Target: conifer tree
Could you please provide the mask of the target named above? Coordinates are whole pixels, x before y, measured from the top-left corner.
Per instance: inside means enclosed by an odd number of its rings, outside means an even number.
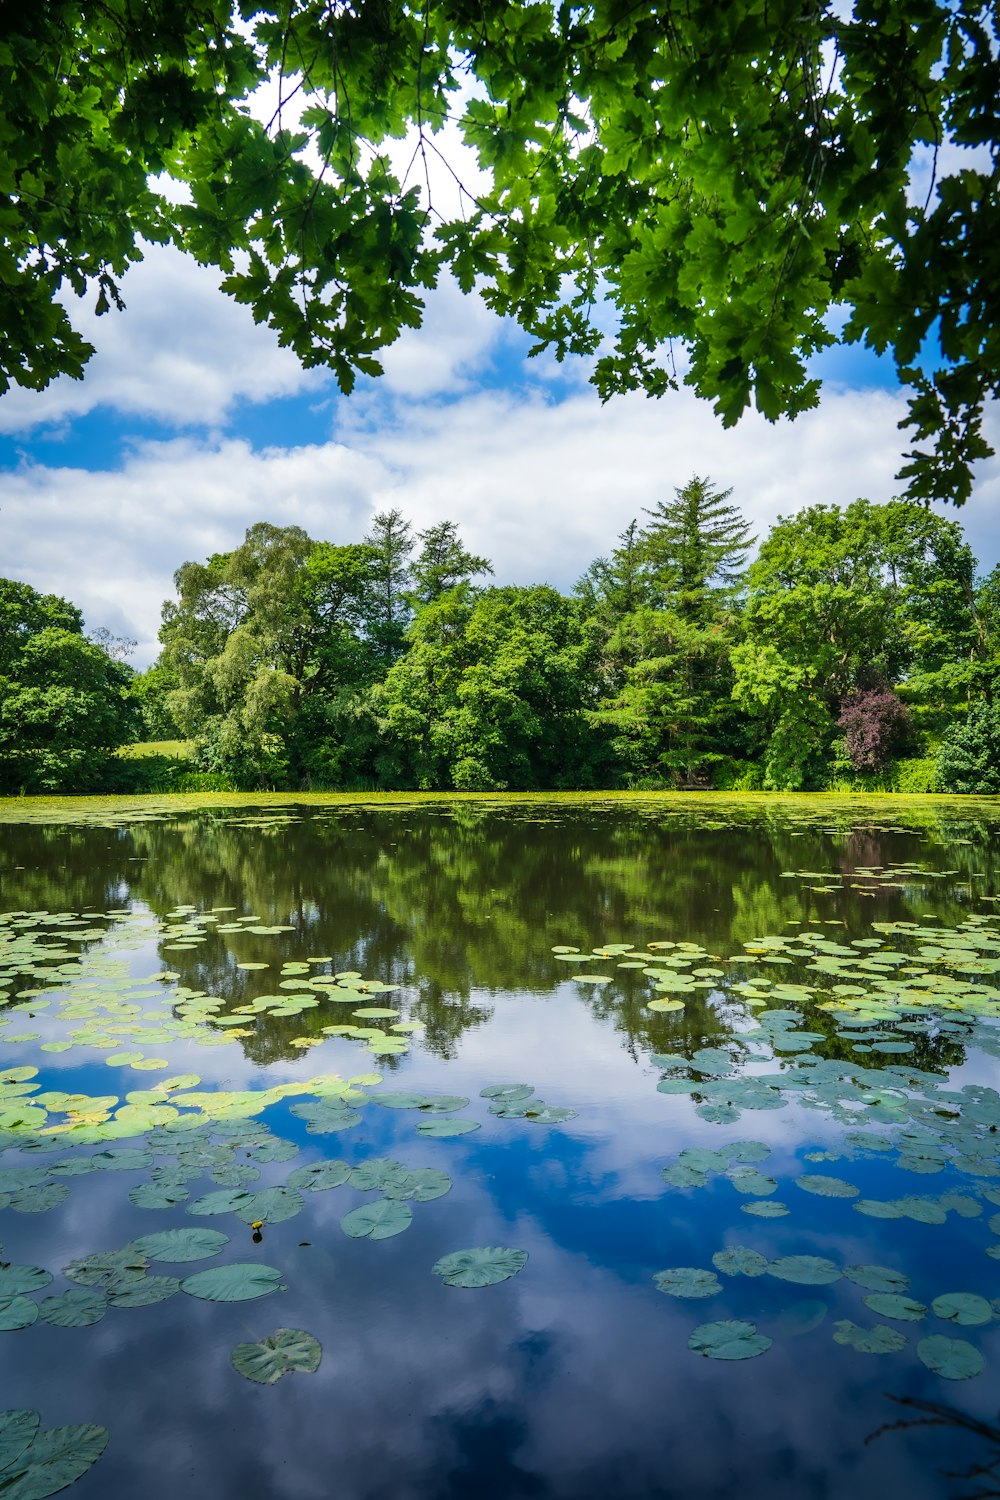
[[[745,561],[755,539],[750,535],[750,528],[737,507],[728,503],[732,490],[718,491],[708,478],[695,475],[683,487],[675,489],[674,497],[644,511],[652,518],[641,533],[644,559],[657,602],[674,609],[686,618],[702,621],[715,613],[722,600],[729,601],[741,582]]]

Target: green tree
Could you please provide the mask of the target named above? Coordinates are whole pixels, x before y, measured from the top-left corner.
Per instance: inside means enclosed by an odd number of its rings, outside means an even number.
[[[415,609],[433,602],[447,591],[484,573],[493,574],[493,567],[487,558],[469,553],[461,542],[456,524],[445,520],[417,534],[422,547],[410,570],[411,586],[409,601]]]
[[[477,592],[460,585],[420,611],[410,631],[410,649],[373,693],[373,705],[384,741],[379,763],[382,779],[391,785],[465,789],[537,789],[591,785],[600,751],[583,712],[592,697],[592,650],[577,606],[547,586],[490,588]]]
[[[109,768],[113,751],[133,737],[139,721],[130,694],[131,668],[109,656],[100,645],[83,637],[80,612],[71,604],[53,595],[40,595],[24,583],[0,579],[0,784],[6,791],[82,791],[99,787]]]
[[[735,701],[760,719],[767,735],[766,784],[780,789],[815,785],[827,762],[838,714],[852,691],[898,686],[920,722],[936,723],[936,699],[943,691],[968,691],[976,634],[972,580],[974,562],[956,523],[943,521],[912,502],[894,501],[880,507],[860,499],[844,509],[816,504],[776,524],[749,570],[744,640],[732,653]]]
[[[609,731],[623,775],[701,785],[715,764],[736,748],[733,737],[737,717],[731,697],[733,677],[728,654],[739,634],[738,601],[744,560],[752,543],[747,522],[729,500],[730,491],[719,492],[709,479],[696,476],[646,512],[651,521],[640,530],[633,521],[609,562],[599,558],[576,588],[592,608],[592,626],[599,640],[601,699],[593,721]]]
[[[596,309],[605,289],[616,318],[611,350],[597,359],[594,380],[602,396],[637,387],[658,395],[680,382],[671,351],[678,340],[691,355],[684,380],[731,425],[752,401],[769,420],[815,406],[819,389],[807,360],[839,339],[888,353],[913,397],[906,422],[917,444],[903,470],[914,497],[967,498],[973,464],[990,451],[980,427],[984,402],[999,391],[1000,343],[996,317],[1000,220],[996,99],[1000,93],[1000,39],[996,8],[977,0],[823,0],[804,8],[798,0],[693,1],[682,8],[521,0],[470,7],[461,0],[364,0],[333,7],[302,0],[107,0],[99,7],[52,0],[10,10],[0,53],[0,172],[2,381],[42,387],[60,371],[79,376],[90,353],[64,306],[66,291],[97,297],[98,312],[121,303],[116,280],[149,241],[169,240],[225,273],[224,287],[309,364],[329,363],[343,388],[380,369],[376,353],[422,319],[423,295],[446,269],[533,335],[535,350],[594,355],[607,334]],[[457,207],[431,197],[426,166],[448,121],[456,121],[487,179],[478,193],[459,185]],[[276,80],[279,103],[266,123],[246,103],[265,78]],[[989,159],[944,169],[943,144],[976,147]],[[914,187],[915,156],[933,157],[938,194]],[[386,145],[409,134],[411,172],[393,171]],[[839,335],[831,330],[838,308],[848,313]]]
[[[161,667],[178,684],[166,701],[182,731],[197,738],[205,766],[227,772],[244,784],[299,784],[311,775],[330,781],[340,773],[345,737],[354,722],[351,703],[355,694],[368,685],[378,671],[378,649],[363,634],[374,609],[372,577],[378,581],[378,557],[366,543],[341,547],[314,543],[302,529],[259,523],[249,528],[242,544],[231,552],[215,555],[204,564],[186,563],[174,576],[179,598],[164,604]]]
[[[1000,792],[1000,703],[981,701],[973,704],[965,720],[952,726],[942,742],[937,759],[938,775],[941,789],[947,792],[995,795]]]
[[[653,597],[690,619],[704,622],[719,613],[720,606],[737,593],[744,577],[746,559],[754,542],[749,525],[736,506],[727,503],[732,490],[719,492],[708,478],[694,476],[682,487],[676,489],[672,500],[660,501],[645,513],[651,518],[642,531],[641,553],[651,582]]]
[[[369,557],[367,600],[367,630],[384,667],[388,668],[404,652],[406,631],[411,617],[409,590],[411,579],[411,556],[415,545],[410,524],[397,508],[375,514],[364,541]]]

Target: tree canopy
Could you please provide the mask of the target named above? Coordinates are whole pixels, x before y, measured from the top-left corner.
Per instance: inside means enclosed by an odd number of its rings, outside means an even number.
[[[543,0],[353,0],[106,0],[100,7],[53,0],[8,15],[0,42],[0,227],[0,383],[41,387],[62,371],[79,377],[92,349],[72,323],[65,292],[96,296],[98,313],[120,304],[119,278],[147,241],[170,242],[225,272],[224,287],[309,365],[328,363],[345,391],[360,373],[379,374],[378,351],[421,320],[424,295],[446,269],[533,335],[533,351],[596,356],[594,382],[603,397],[635,388],[657,395],[686,382],[732,425],[752,402],[767,419],[799,414],[819,400],[808,358],[841,338],[889,354],[912,397],[906,422],[915,444],[902,471],[912,498],[968,498],[973,463],[988,454],[981,415],[1000,383],[998,148],[1000,45],[996,8],[980,0],[733,0],[691,0],[685,7]],[[455,121],[486,174],[485,189],[458,183],[458,209],[433,199],[429,166],[446,122]],[[268,121],[256,117],[247,101],[269,79],[279,101]],[[922,152],[937,189],[913,176]],[[981,148],[952,168],[950,146]],[[615,329],[607,336],[603,302],[613,306]]]

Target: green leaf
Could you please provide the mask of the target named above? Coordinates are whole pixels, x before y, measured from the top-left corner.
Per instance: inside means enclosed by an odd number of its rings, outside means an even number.
[[[885,1325],[878,1325],[869,1329],[863,1328],[849,1320],[842,1320],[835,1323],[834,1341],[848,1346],[859,1352],[873,1354],[894,1353],[905,1347],[907,1339],[902,1333]]]
[[[511,1278],[521,1270],[528,1260],[528,1251],[503,1247],[477,1247],[450,1253],[439,1259],[431,1269],[448,1286],[476,1289],[494,1285]]]
[[[919,1341],[917,1345],[918,1358],[931,1370],[946,1379],[955,1380],[972,1378],[984,1369],[985,1361],[981,1353],[967,1341],[940,1335],[933,1335]]]
[[[0,1412],[0,1473],[7,1471],[28,1447],[38,1431],[40,1421],[39,1412],[29,1409],[12,1409]]]
[[[781,1256],[770,1262],[768,1269],[768,1274],[782,1280],[805,1285],[821,1285],[830,1284],[838,1280],[842,1273],[835,1263],[825,1258],[808,1255]]]
[[[235,1370],[246,1378],[260,1384],[274,1384],[284,1375],[291,1372],[314,1373],[320,1364],[322,1353],[321,1345],[312,1335],[301,1330],[279,1328],[258,1342],[246,1342],[237,1345],[232,1352],[231,1361]]]
[[[977,1326],[991,1322],[993,1318],[993,1310],[990,1303],[980,1295],[968,1293],[950,1293],[940,1295],[933,1300],[931,1306],[936,1316],[960,1326]]]
[[[341,1221],[341,1229],[351,1238],[368,1238],[379,1240],[395,1236],[407,1229],[412,1221],[412,1211],[404,1202],[383,1198],[361,1206],[348,1213]]]
[[[45,1500],[76,1481],[100,1458],[107,1444],[108,1433],[106,1428],[90,1424],[79,1424],[40,1431],[14,1464],[4,1472],[2,1479],[4,1500]]]
[[[189,1295],[205,1300],[227,1302],[254,1300],[277,1290],[281,1282],[281,1273],[273,1267],[257,1263],[229,1263],[196,1273],[181,1281],[180,1289]]]
[[[0,1265],[0,1297],[7,1297],[38,1290],[52,1282],[52,1274],[40,1267],[16,1265]]]
[[[755,1324],[736,1320],[725,1320],[717,1322],[702,1324],[689,1335],[688,1348],[712,1359],[732,1361],[747,1359],[761,1355],[772,1346],[773,1341],[768,1337],[757,1333]]]
[[[680,1298],[700,1299],[716,1294],[722,1290],[722,1285],[713,1273],[699,1268],[680,1267],[667,1269],[655,1274],[653,1278],[655,1284],[660,1291],[668,1295]]]
[[[104,1291],[97,1288],[77,1287],[69,1289],[60,1296],[54,1296],[43,1299],[39,1306],[39,1314],[43,1321],[58,1327],[74,1327],[89,1326],[99,1321],[105,1314],[108,1304]]]
[[[0,1297],[0,1331],[12,1331],[30,1326],[36,1321],[38,1314],[38,1305],[31,1299],[22,1295]]]
[[[327,1159],[296,1168],[289,1176],[287,1185],[293,1189],[313,1191],[322,1191],[334,1188],[346,1182],[351,1175],[351,1169],[346,1161],[335,1159]]]
[[[143,1236],[132,1241],[132,1248],[150,1260],[157,1260],[169,1263],[182,1263],[200,1260],[218,1254],[229,1241],[229,1237],[218,1231],[193,1227],[187,1227],[164,1230]]]
[[[717,1252],[712,1257],[713,1263],[718,1270],[728,1275],[744,1275],[755,1277],[764,1274],[768,1267],[767,1258],[758,1252],[745,1246],[736,1245]]]

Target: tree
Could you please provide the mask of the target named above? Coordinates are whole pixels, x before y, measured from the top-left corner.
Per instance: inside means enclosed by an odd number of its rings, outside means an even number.
[[[735,701],[760,719],[767,732],[766,783],[772,787],[794,789],[814,783],[822,771],[841,706],[857,691],[886,689],[894,685],[912,704],[918,724],[924,716],[924,694],[933,696],[947,684],[970,683],[970,658],[976,635],[972,581],[974,562],[956,523],[945,521],[912,502],[894,501],[878,507],[860,499],[844,509],[814,504],[790,518],[779,518],[749,570],[744,640],[732,653]]]
[[[937,757],[938,775],[941,787],[946,792],[994,795],[1000,793],[1000,703],[979,702],[973,705],[966,720],[953,726],[942,743]]]
[[[592,784],[598,743],[583,714],[591,699],[592,653],[576,604],[546,586],[489,588],[475,593],[460,585],[420,611],[410,631],[410,649],[371,696],[384,742],[379,765],[385,783],[431,788],[531,790]]]
[[[411,534],[411,525],[397,508],[375,514],[364,543],[369,550],[368,632],[386,669],[399,657],[405,648],[405,637],[411,614],[408,598],[411,575],[410,559],[415,544]]]
[[[147,241],[170,241],[225,272],[225,289],[310,364],[328,363],[346,391],[359,373],[379,374],[378,351],[421,320],[424,294],[446,269],[558,356],[599,353],[606,321],[595,313],[605,291],[617,317],[612,349],[598,357],[593,380],[602,396],[639,387],[656,396],[679,384],[673,343],[691,355],[683,379],[731,425],[752,401],[769,420],[815,406],[819,386],[806,361],[839,338],[889,353],[912,396],[907,422],[917,443],[902,471],[915,498],[967,498],[974,463],[990,452],[981,432],[983,404],[1000,389],[1000,344],[996,316],[1000,220],[996,99],[1000,93],[997,9],[979,0],[820,0],[806,8],[797,0],[693,0],[683,8],[551,1],[358,0],[352,5],[318,5],[309,0],[108,0],[99,7],[49,0],[6,16],[0,82],[6,107],[1,125],[0,382],[42,387],[60,371],[79,377],[91,352],[59,298],[96,294],[99,313],[121,303],[117,280]],[[455,118],[488,180],[479,193],[459,184],[456,209],[431,197],[429,167],[441,128]],[[267,123],[246,102],[266,77],[275,78],[279,103]],[[937,195],[914,182],[914,161],[923,152],[933,160]],[[981,156],[943,171],[945,144],[980,148]],[[393,170],[388,147],[406,136],[406,170]],[[830,327],[839,308],[848,313],[839,336]],[[157,173],[185,186],[159,188]]]
[[[164,604],[160,667],[178,686],[167,695],[167,705],[183,732],[198,738],[204,763],[249,784],[298,784],[312,772],[330,780],[339,768],[338,719],[350,719],[346,701],[375,678],[379,652],[363,632],[382,601],[373,591],[380,584],[379,559],[368,544],[338,546],[315,542],[300,528],[259,523],[248,528],[243,544],[231,552],[213,555],[206,564],[185,563],[175,576],[179,599]]]
[[[659,502],[645,513],[652,518],[643,529],[641,551],[655,598],[691,620],[705,621],[738,590],[744,575],[746,558],[753,544],[750,527],[736,507],[727,503],[732,490],[718,491],[709,479],[695,476],[684,486],[676,489],[672,500]]]
[[[493,567],[487,558],[469,553],[462,545],[456,524],[445,520],[417,534],[422,545],[420,553],[411,567],[411,582],[410,601],[415,609],[433,602],[449,590],[484,573],[492,574]]]
[[[81,791],[100,786],[114,750],[132,738],[139,722],[130,694],[131,669],[110,657],[100,645],[83,637],[81,613],[71,604],[53,595],[41,595],[23,583],[0,579],[0,786],[11,792]]]

